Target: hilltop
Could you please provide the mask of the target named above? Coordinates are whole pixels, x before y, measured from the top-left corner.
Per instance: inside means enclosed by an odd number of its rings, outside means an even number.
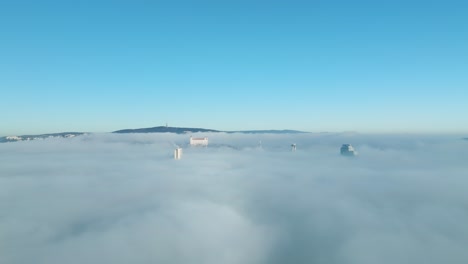
[[[132,129],[128,129],[118,130],[111,133],[173,133],[182,134],[186,133],[207,132],[222,132],[220,131],[211,129],[197,128],[174,127],[163,126],[156,126],[158,127],[144,128]]]

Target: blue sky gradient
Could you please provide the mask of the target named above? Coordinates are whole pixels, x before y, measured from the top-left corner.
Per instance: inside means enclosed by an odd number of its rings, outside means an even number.
[[[0,108],[1,118],[0,135],[74,131],[103,132],[126,128],[151,127],[167,123],[171,126],[201,127],[228,130],[257,129],[294,129],[310,131],[339,131],[425,133],[468,133],[468,1],[349,1],[52,1],[40,1],[0,1]]]

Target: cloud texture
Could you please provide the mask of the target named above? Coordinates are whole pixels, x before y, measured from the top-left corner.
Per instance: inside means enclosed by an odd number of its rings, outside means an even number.
[[[109,263],[244,263],[295,263],[350,263],[354,264],[397,263],[468,263],[468,142],[452,136],[418,136],[339,134],[261,135],[228,134],[209,134],[210,148],[187,148],[188,137],[184,135],[160,134],[94,134],[74,138],[0,144],[0,263],[10,264]],[[361,154],[356,158],[345,158],[338,155],[341,143],[351,143]],[[173,161],[173,143],[184,147],[183,160]],[[297,143],[297,152],[290,152],[290,143]]]

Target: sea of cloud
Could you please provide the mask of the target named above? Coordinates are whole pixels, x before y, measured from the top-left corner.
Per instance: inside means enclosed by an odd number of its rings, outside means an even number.
[[[188,135],[162,134],[91,134],[69,139],[54,139],[0,144],[0,264],[162,263],[243,264],[258,263],[273,264],[300,263],[335,264],[468,263],[468,143],[455,136],[332,134],[199,134],[210,138],[209,148],[188,148]],[[342,143],[352,143],[359,153],[357,158],[340,157],[339,150]],[[182,160],[173,160],[173,150],[176,145],[183,147]],[[291,143],[297,143],[297,152],[291,152]]]

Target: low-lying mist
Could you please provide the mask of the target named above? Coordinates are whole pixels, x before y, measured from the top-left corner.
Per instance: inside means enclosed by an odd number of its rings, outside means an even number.
[[[247,264],[251,263],[282,264],[320,263],[327,264],[464,263],[468,263],[468,142],[454,136],[330,134],[230,134],[219,133],[194,135],[209,137],[210,145],[206,148],[188,148],[189,135],[163,134],[91,134],[68,139],[54,139],[0,144],[0,264],[160,263]],[[351,143],[360,155],[353,158],[339,156],[339,151],[342,143]],[[173,160],[173,151],[176,145],[183,147],[182,160]],[[291,152],[291,143],[297,144],[297,151]]]

